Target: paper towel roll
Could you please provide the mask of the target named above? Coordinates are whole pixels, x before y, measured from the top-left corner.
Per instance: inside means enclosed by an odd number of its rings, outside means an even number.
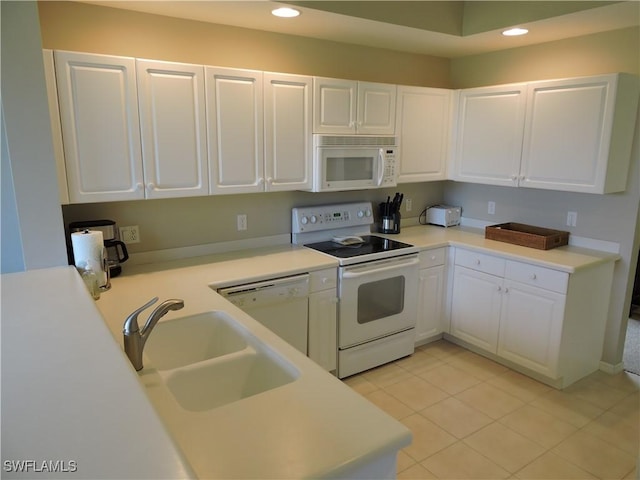
[[[75,232],[71,234],[71,238],[75,264],[76,268],[91,268],[97,275],[101,286],[106,285],[106,272],[103,271],[103,252],[104,248],[103,237],[103,233],[99,231],[86,230],[82,232]]]

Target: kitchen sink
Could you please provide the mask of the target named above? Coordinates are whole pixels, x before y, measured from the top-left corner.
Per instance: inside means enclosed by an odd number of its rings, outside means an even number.
[[[168,370],[192,364],[213,358],[222,356],[245,349],[248,345],[247,341],[248,331],[230,316],[224,312],[218,311],[211,311],[158,323],[150,335],[144,348],[144,352],[148,360],[148,366],[161,370]]]
[[[165,377],[165,384],[181,407],[188,411],[199,412],[209,410],[267,391],[292,382],[298,377],[298,371],[290,364],[267,351],[258,352],[250,348],[243,351],[231,354],[206,362],[202,362],[172,372]]]
[[[155,327],[148,339],[144,352],[146,359],[145,368],[147,374],[156,374],[180,407],[190,412],[204,412],[293,382],[299,375],[298,370],[242,324],[223,311],[212,311],[159,322]]]

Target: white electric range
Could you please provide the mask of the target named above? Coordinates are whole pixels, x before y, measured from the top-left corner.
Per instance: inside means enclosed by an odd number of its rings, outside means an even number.
[[[369,202],[351,203],[293,208],[292,213],[292,243],[311,248],[338,260],[338,377],[343,378],[411,354],[414,350],[418,295],[418,247],[369,233],[374,222],[372,206]]]

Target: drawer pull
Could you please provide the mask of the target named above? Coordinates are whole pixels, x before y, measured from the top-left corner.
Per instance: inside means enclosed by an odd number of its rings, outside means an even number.
[[[532,280],[536,280],[537,279],[537,275],[534,273],[533,274],[532,273],[530,277]]]
[[[502,289],[502,287],[501,286],[497,286],[497,290],[499,293]]]
[[[436,260],[436,256],[434,255],[432,255],[431,258],[432,261],[435,261]]]
[[[475,262],[476,265],[480,265],[480,263],[481,263],[479,259],[476,259]]]

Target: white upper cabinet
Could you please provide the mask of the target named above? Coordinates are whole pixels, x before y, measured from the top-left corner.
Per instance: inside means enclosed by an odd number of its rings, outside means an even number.
[[[303,190],[310,189],[312,184],[312,78],[304,76],[269,73],[264,72],[264,110],[266,191]]]
[[[510,186],[517,186],[519,173],[525,115],[526,91],[526,84],[513,84],[494,87],[488,87],[468,89],[459,92],[455,141],[454,167],[452,173],[452,179],[466,182]]]
[[[244,70],[212,67],[206,67],[207,115],[209,146],[210,178],[210,193],[215,194],[248,193],[264,191],[263,92],[263,74],[259,71]]]
[[[625,191],[638,105],[638,78],[625,74],[605,75],[463,90],[459,92],[459,100],[453,172],[452,178],[459,181],[600,194]]]
[[[520,186],[590,193],[608,193],[624,191],[626,187],[638,101],[637,79],[625,73],[599,76],[529,83],[527,98],[527,110],[522,158]]]
[[[338,79],[315,77],[313,81],[314,88],[313,99],[314,112],[313,117],[313,133],[336,134],[379,134],[383,135],[394,134],[395,126],[396,94],[396,86],[389,84],[362,82]]]
[[[444,89],[404,86],[397,86],[396,132],[399,143],[399,162],[398,183],[403,183],[442,180],[446,178],[446,169],[449,152],[448,146],[449,140],[451,103],[453,94],[451,90]]]
[[[144,60],[136,60],[144,171],[146,198],[161,198],[205,195],[209,192],[208,177],[205,106],[204,70],[203,66]]]
[[[55,55],[55,63],[63,141],[70,202],[77,203],[141,199],[144,195],[135,67],[135,60],[131,58],[57,51]]]

